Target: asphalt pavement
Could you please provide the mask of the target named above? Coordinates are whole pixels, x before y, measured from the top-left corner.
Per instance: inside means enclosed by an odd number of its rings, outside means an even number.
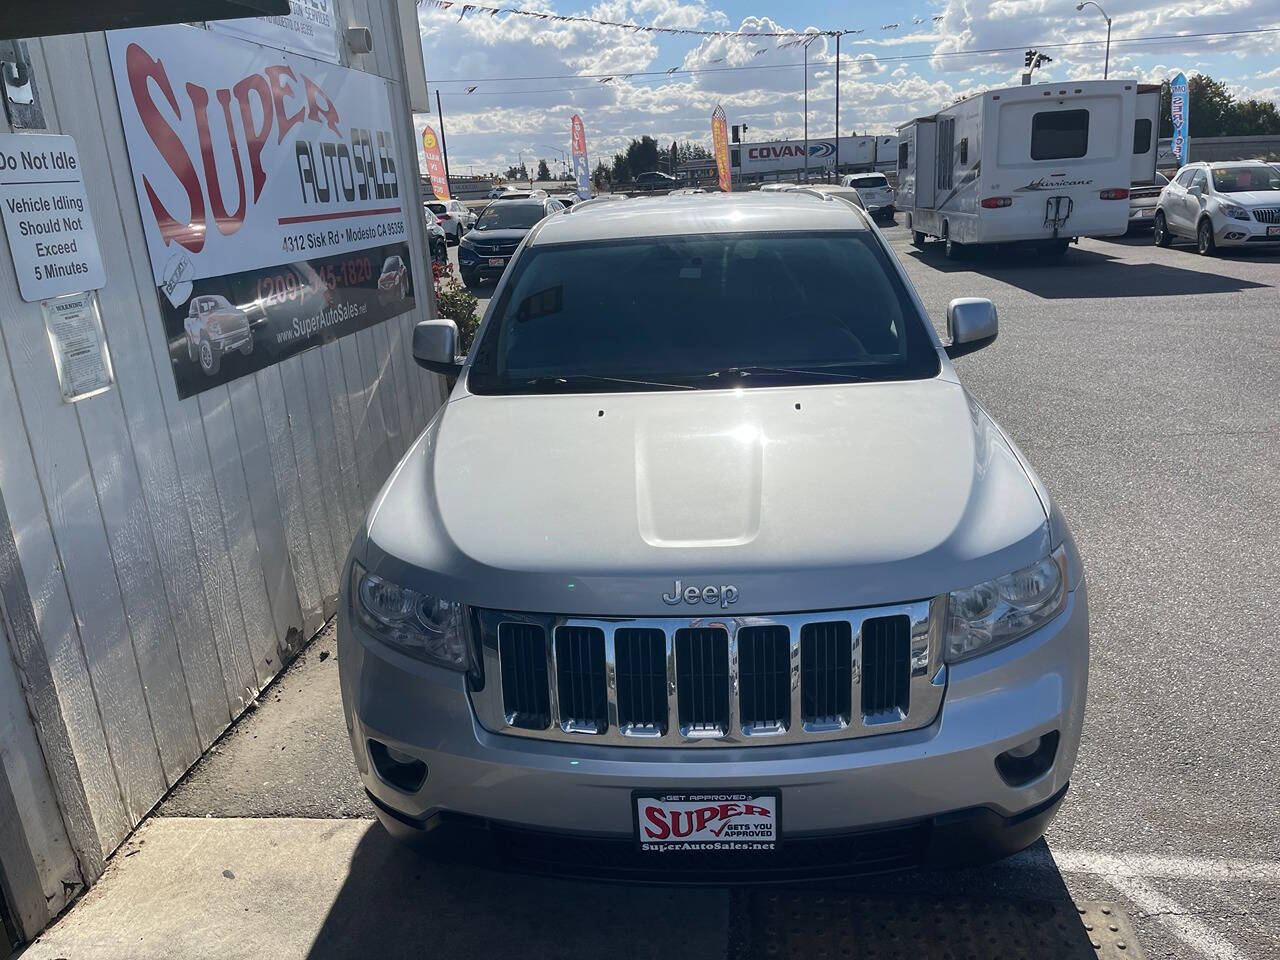
[[[770,892],[724,889],[672,894],[553,880],[535,882],[481,869],[440,866],[390,845],[375,824],[355,776],[341,717],[332,631],[327,631],[173,792],[130,849],[183,849],[207,869],[188,897],[226,897],[217,858],[261,861],[263,891],[284,884],[275,906],[305,929],[277,937],[246,899],[261,955],[335,956],[354,930],[378,942],[380,955],[432,955],[753,957],[791,924],[844,924],[871,899],[880,906],[883,927],[863,929],[851,956],[886,956],[921,902],[948,904],[1106,901],[1133,921],[1138,935],[1128,954],[1173,960],[1280,958],[1280,758],[1274,722],[1280,715],[1280,595],[1271,582],[1280,552],[1280,254],[1253,251],[1202,259],[1189,247],[1158,250],[1147,237],[1083,242],[1060,258],[995,253],[947,262],[938,243],[916,251],[901,226],[885,230],[940,331],[951,298],[984,295],[998,304],[1001,335],[992,347],[955,362],[964,383],[1024,450],[1069,519],[1084,556],[1090,588],[1093,656],[1085,731],[1070,794],[1046,841],[1010,861],[971,871],[893,876],[822,891],[826,921],[801,907],[772,921]],[[111,906],[112,884],[172,889],[185,881],[124,853],[78,911],[126,922]],[[73,910],[29,956],[99,956],[66,948],[85,942]],[[300,893],[290,878],[314,865],[316,884]],[[251,842],[240,818],[280,818],[260,823]],[[193,818],[215,818],[199,833]]]

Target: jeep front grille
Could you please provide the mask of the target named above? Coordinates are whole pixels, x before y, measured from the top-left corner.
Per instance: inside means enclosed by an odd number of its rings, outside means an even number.
[[[925,727],[937,717],[947,679],[940,655],[942,603],[921,601],[885,607],[810,614],[682,618],[592,618],[518,613],[481,609],[475,611],[485,675],[496,680],[470,692],[480,725],[493,732],[525,737],[636,746],[754,746],[864,736]]]

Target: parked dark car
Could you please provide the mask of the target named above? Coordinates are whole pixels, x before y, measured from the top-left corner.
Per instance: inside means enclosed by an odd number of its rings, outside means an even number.
[[[531,228],[547,216],[566,210],[561,201],[544,196],[521,200],[504,199],[490,203],[481,214],[474,229],[462,237],[458,249],[459,270],[463,283],[468,286],[476,285],[484,278],[497,278],[501,275],[514,252]]]
[[[637,190],[668,190],[678,187],[679,183],[676,177],[659,171],[648,171],[638,174],[634,179],[634,183]]]

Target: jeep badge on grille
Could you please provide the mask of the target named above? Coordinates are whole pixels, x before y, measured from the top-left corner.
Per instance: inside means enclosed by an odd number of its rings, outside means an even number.
[[[669,594],[663,593],[662,600],[669,605],[677,605],[681,603],[694,604],[704,603],[710,605],[719,604],[722,609],[738,601],[739,589],[733,584],[682,587],[681,579],[675,579],[673,592]]]

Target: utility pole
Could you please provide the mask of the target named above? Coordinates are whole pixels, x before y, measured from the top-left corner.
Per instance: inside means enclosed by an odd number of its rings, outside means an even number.
[[[449,165],[441,101],[439,89],[437,89],[436,94],[440,131],[440,135],[442,154],[446,177],[446,182],[449,182]]]
[[[807,57],[809,45],[820,36],[816,34],[803,42],[804,56],[804,177],[807,184],[809,173],[809,148],[808,125],[808,80]]]
[[[836,33],[836,61],[835,84],[835,172],[836,182],[840,183],[840,62],[840,51],[841,33]]]

